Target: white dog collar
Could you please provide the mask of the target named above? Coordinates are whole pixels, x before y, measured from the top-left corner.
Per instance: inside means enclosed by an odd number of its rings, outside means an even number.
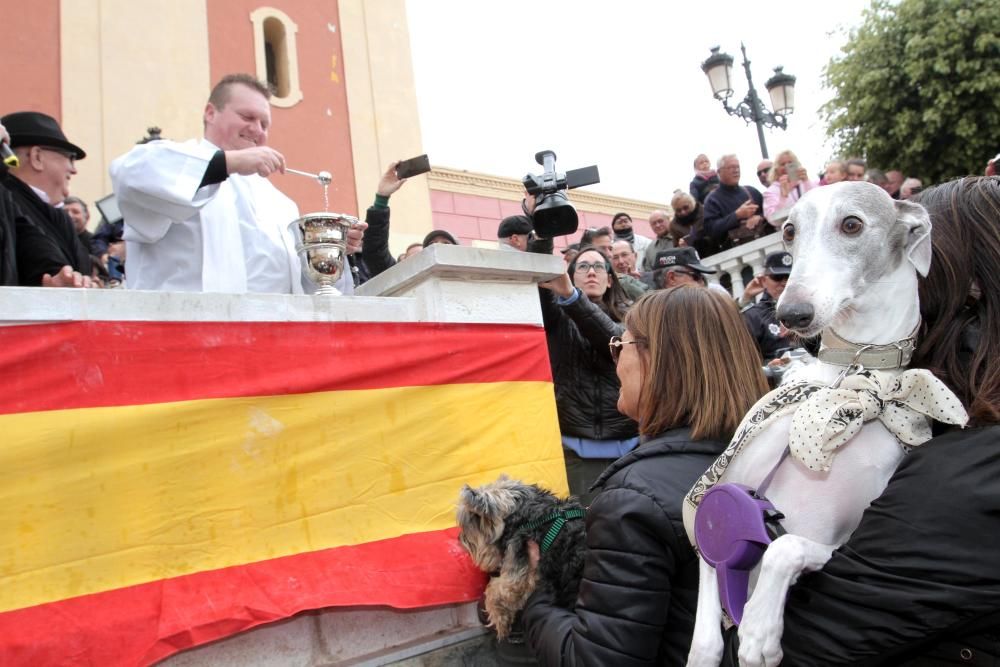
[[[915,349],[918,325],[908,337],[883,345],[861,344],[848,341],[835,333],[832,328],[828,328],[822,333],[821,346],[816,358],[821,361],[835,365],[848,367],[858,365],[866,369],[881,370],[908,367]]]

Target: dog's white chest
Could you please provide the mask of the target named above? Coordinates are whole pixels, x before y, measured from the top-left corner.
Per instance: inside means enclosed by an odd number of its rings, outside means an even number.
[[[828,472],[811,471],[789,455],[781,461],[764,494],[786,518],[782,523],[787,531],[826,544],[839,544],[846,540],[857,525],[865,508],[881,493],[905,452],[897,440],[879,421],[868,422],[853,439],[839,449]],[[791,415],[777,419],[762,432],[730,463],[721,481],[743,483],[757,489],[782,456],[788,443]]]

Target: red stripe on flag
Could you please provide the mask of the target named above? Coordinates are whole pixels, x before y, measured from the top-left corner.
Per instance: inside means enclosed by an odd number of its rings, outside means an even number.
[[[411,386],[512,381],[552,381],[542,327],[524,325],[356,322],[346,323],[283,322],[79,322],[0,327],[0,376],[4,385],[0,398],[0,414],[86,407],[145,404],[197,399],[288,394]]]
[[[478,600],[486,580],[457,541],[457,528],[409,535],[377,542],[337,548],[184,576],[56,602],[0,614],[0,665],[116,666],[150,664],[180,651],[307,610],[338,606],[381,605],[405,609]]]

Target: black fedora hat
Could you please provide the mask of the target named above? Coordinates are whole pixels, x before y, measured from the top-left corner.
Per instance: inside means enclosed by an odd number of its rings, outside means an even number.
[[[39,112],[28,111],[9,113],[0,119],[10,136],[10,144],[12,148],[27,146],[41,146],[61,148],[73,153],[73,157],[78,160],[86,157],[86,153],[80,148],[67,140],[57,121],[52,117]]]

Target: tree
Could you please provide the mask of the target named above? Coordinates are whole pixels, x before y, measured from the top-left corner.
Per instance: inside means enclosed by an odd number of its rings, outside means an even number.
[[[1000,0],[875,0],[865,12],[862,26],[852,31],[840,57],[833,58],[825,69],[826,83],[836,94],[823,108],[830,135],[844,156],[863,156],[873,165],[886,169],[895,168],[933,183],[971,174],[981,174],[987,160],[1000,151]]]

